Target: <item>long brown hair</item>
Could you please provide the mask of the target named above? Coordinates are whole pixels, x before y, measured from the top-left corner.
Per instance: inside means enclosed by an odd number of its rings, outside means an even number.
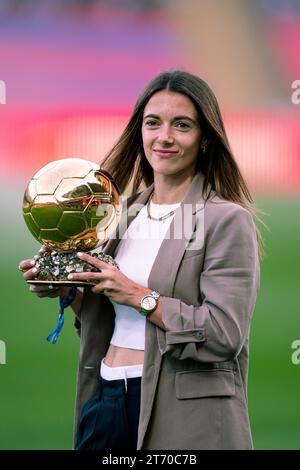
[[[219,106],[216,97],[205,81],[198,77],[185,71],[176,70],[163,72],[154,78],[139,96],[129,121],[119,140],[102,162],[101,167],[110,173],[122,193],[131,185],[131,194],[135,194],[143,183],[147,188],[154,180],[153,170],[146,157],[144,151],[141,131],[144,109],[152,95],[159,91],[164,90],[176,92],[186,95],[193,103],[198,112],[202,133],[209,142],[205,154],[201,153],[198,159],[197,171],[201,171],[204,175],[203,194],[206,194],[209,183],[220,198],[237,203],[246,209],[261,222],[265,225],[257,214],[258,210],[253,207],[253,200],[246,183],[239,169],[231,150],[224,126]],[[257,228],[260,256],[264,253],[262,236]]]

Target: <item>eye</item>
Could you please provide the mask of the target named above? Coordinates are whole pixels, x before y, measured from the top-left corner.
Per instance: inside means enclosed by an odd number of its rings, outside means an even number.
[[[188,122],[184,121],[177,121],[175,124],[176,127],[182,130],[188,130],[192,127],[191,126]]]
[[[157,120],[153,119],[148,119],[150,120],[146,120],[144,124],[146,125],[144,126],[151,127],[156,127],[160,124],[159,123]]]

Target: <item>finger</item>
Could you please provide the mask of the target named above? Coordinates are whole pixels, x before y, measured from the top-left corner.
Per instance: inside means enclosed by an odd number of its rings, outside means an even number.
[[[102,287],[101,288],[101,284],[99,284],[95,285],[95,286],[91,288],[91,291],[95,294],[101,294],[108,295],[108,290]]]
[[[102,270],[104,270],[108,268],[113,268],[113,266],[88,254],[80,252],[78,252],[77,255],[80,259],[85,261],[94,266]]]
[[[39,297],[58,297],[56,296],[60,295],[60,288],[58,287],[53,289],[53,287],[49,286],[47,286],[47,289],[45,286],[41,286],[31,285],[29,287],[30,292],[34,293],[35,294]]]
[[[48,297],[53,298],[60,296],[60,294],[59,289],[57,289],[53,291],[48,291]]]
[[[43,286],[31,284],[30,283],[29,290],[34,293],[39,293],[52,292],[53,290],[53,288],[48,286],[42,285]]]
[[[83,280],[87,281],[89,280],[93,282],[97,283],[106,279],[106,276],[99,272],[83,272],[81,273],[72,273],[68,275],[68,279],[71,280]]]
[[[46,293],[42,292],[35,292],[35,295],[40,298],[46,297],[47,296]]]
[[[36,295],[40,298],[46,297],[49,298],[55,298],[59,296],[59,291],[53,291],[55,292],[49,291],[45,291],[47,292],[37,292]]]
[[[37,286],[33,284],[31,284],[30,287],[30,291],[34,293],[60,293],[60,288],[56,288],[48,287],[47,288],[44,286]]]
[[[46,252],[50,252],[51,250],[44,245],[39,249],[38,253],[41,254],[42,254]]]
[[[34,279],[39,270],[37,270],[39,269],[35,267],[31,269],[30,269],[25,272],[24,272],[23,276],[25,280],[27,280]]]
[[[35,295],[40,298],[44,298],[45,297],[50,298],[48,297],[53,298],[58,296],[58,293],[57,293],[54,295],[48,291],[46,292],[36,292]]]
[[[25,271],[32,268],[35,264],[35,260],[33,259],[25,259],[27,260],[22,260],[19,264],[18,268],[22,271]]]

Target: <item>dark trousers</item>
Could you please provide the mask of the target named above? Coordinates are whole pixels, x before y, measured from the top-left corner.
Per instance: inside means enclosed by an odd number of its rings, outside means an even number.
[[[107,451],[118,450],[133,450],[137,448],[138,427],[140,407],[141,377],[127,378],[127,392],[126,392],[124,379],[107,380],[100,377],[97,392],[85,403],[81,413],[77,435],[75,450],[103,450]]]

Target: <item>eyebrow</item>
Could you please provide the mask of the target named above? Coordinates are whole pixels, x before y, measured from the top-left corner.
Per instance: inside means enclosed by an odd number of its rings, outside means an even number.
[[[192,118],[185,115],[178,115],[180,116],[175,116],[172,121],[181,120],[188,120],[195,124],[196,124],[196,121]],[[161,118],[157,115],[153,114],[148,114],[142,119],[152,118],[156,119],[160,119]]]

